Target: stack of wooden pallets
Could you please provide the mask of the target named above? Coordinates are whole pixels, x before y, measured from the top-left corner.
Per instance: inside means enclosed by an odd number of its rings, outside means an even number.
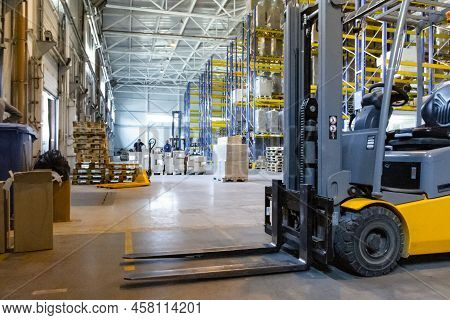
[[[72,174],[73,184],[99,184],[108,182],[107,176],[107,166],[109,162],[109,157],[107,145],[106,129],[104,123],[84,122],[74,122],[73,124],[74,134],[74,148],[76,155],[76,164]]]
[[[82,122],[74,122],[73,126],[75,142],[74,147],[76,155],[76,159],[77,163],[87,162],[98,163],[103,163],[107,164],[109,161],[109,157],[107,145],[106,130],[104,123]]]
[[[134,181],[139,165],[137,164],[126,164],[114,163],[110,163],[108,166],[107,176],[108,180],[108,183],[113,183],[132,182]]]
[[[75,165],[72,176],[73,180],[73,184],[83,185],[84,184],[101,184],[106,182],[106,164],[102,163],[80,162]]]
[[[267,147],[266,150],[266,163],[267,171],[272,172],[278,172],[276,173],[282,172],[283,168],[283,147]]]

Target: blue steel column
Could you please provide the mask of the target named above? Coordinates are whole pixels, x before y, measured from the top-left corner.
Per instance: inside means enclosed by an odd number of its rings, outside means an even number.
[[[231,89],[231,94],[233,97],[235,87],[234,86],[235,82],[234,75],[234,64],[235,66],[234,57],[234,42],[232,42],[230,46],[230,53],[231,77],[231,81],[230,85]],[[236,132],[236,105],[234,100],[231,105],[231,129],[230,136],[234,136]]]
[[[256,22],[256,7],[253,11],[253,30],[254,28],[253,37],[253,72],[250,72],[252,89],[251,88],[251,93],[253,106],[250,110],[249,116],[249,120],[251,128],[254,128],[254,124],[256,117],[256,101],[255,90],[256,86],[257,68],[256,69],[257,63],[257,45]],[[250,148],[251,156],[252,160],[256,158],[256,146],[254,142],[251,142],[249,148]],[[250,50],[249,60],[250,64],[251,51]],[[249,32],[251,32],[251,26],[249,26]],[[250,102],[250,95],[248,99]]]
[[[240,103],[241,123],[240,128],[241,134],[246,131],[246,136],[248,136],[248,132],[247,125],[248,124],[247,117],[247,113],[243,111],[246,110],[246,105],[244,108],[244,93],[243,95],[244,89],[244,66],[243,64],[245,56],[244,47],[245,49],[244,43],[245,45],[245,25],[243,22],[242,27],[242,37],[241,54],[239,68],[241,73],[240,80],[241,99]]]
[[[185,113],[184,117],[185,121],[184,125],[185,145],[186,152],[190,153],[189,152],[190,147],[191,143],[190,126],[190,122],[191,118],[190,113],[191,106],[190,105],[190,96],[191,84],[190,81],[187,85],[187,87],[186,91],[184,95],[184,113]]]
[[[213,136],[212,127],[212,120],[213,98],[212,86],[213,78],[213,67],[212,69],[213,64],[212,57],[209,63],[209,77],[208,81],[209,89],[208,94],[209,92],[209,108],[207,116],[208,130],[208,143],[207,147],[208,153],[208,160],[212,160],[212,134]]]
[[[229,112],[229,108],[231,101],[231,96],[229,90],[229,46],[227,46],[226,53],[226,65],[225,86],[225,111],[226,131],[226,135],[229,136],[230,128],[229,124],[230,124]]]
[[[204,155],[204,135],[203,118],[204,114],[203,93],[203,79],[204,75],[205,74],[201,73],[199,79],[198,91],[199,103],[199,109],[200,113],[199,120],[199,145],[202,155]]]
[[[251,93],[250,89],[251,79],[251,69],[250,65],[251,53],[251,16],[250,13],[247,17],[247,21],[246,46],[245,45],[246,52],[246,67],[247,79],[246,98],[247,96],[245,107],[246,105],[246,133],[247,131],[246,138],[247,143],[252,153],[253,142],[250,139],[250,129],[253,129],[253,126],[251,124],[251,116],[250,97]]]
[[[361,91],[364,96],[365,90],[365,64],[366,33],[365,28],[362,28],[360,35],[357,35],[355,41],[355,61],[356,65],[355,80],[355,92]],[[365,4],[365,0],[355,0],[355,9],[357,10]],[[361,36],[361,40],[360,37]]]

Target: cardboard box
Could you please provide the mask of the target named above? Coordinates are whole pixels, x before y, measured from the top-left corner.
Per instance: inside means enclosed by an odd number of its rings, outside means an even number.
[[[224,144],[222,145],[217,145],[214,147],[214,151],[216,154],[218,162],[219,161],[247,161],[248,159],[248,148],[246,144]]]
[[[242,144],[242,136],[238,135],[237,136],[225,137],[219,137],[218,139],[218,143],[219,145],[228,144]]]
[[[5,253],[6,251],[6,221],[7,221],[6,216],[6,211],[7,213],[6,206],[6,197],[4,189],[3,191],[4,182],[0,182],[0,254]]]
[[[226,179],[248,179],[248,173],[249,169],[248,160],[245,161],[217,161],[216,163],[214,177],[219,180]]]
[[[62,182],[61,187],[58,182],[53,182],[53,222],[70,222],[71,197],[71,184],[70,180]]]
[[[13,191],[14,221],[14,252],[24,252],[53,249],[53,185],[51,171],[47,170],[18,173],[14,175]]]

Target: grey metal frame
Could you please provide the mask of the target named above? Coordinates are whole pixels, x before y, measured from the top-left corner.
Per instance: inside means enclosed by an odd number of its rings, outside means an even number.
[[[394,42],[389,61],[389,66],[387,71],[387,75],[384,88],[384,92],[380,120],[376,142],[375,162],[373,180],[373,188],[372,195],[375,197],[382,197],[381,188],[381,181],[383,170],[383,164],[385,152],[385,134],[389,119],[389,113],[393,82],[394,82],[394,77],[398,70],[402,52],[403,45],[405,38],[405,34],[402,32],[405,27],[409,3],[410,5],[410,0],[405,0],[401,3],[401,7],[399,17],[394,36]]]

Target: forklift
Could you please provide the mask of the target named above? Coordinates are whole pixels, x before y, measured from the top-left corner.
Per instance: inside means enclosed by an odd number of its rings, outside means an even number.
[[[171,131],[172,135],[170,139],[172,150],[176,151],[180,151],[185,150],[186,146],[186,143],[185,138],[181,138],[182,132],[182,115],[181,111],[172,111],[172,127]]]
[[[445,84],[427,98],[419,101],[417,128],[385,132],[394,106],[407,104],[409,97],[403,89],[393,85],[404,42],[403,32],[407,23],[414,23],[409,1],[374,1],[347,15],[343,15],[341,0],[320,0],[314,5],[302,6],[291,4],[287,6],[285,28],[285,127],[284,131],[285,165],[283,181],[275,180],[265,191],[265,232],[272,237],[271,243],[189,251],[141,253],[126,255],[125,259],[142,260],[209,258],[243,256],[261,256],[259,262],[253,259],[247,263],[168,270],[126,273],[125,279],[131,281],[176,281],[261,275],[308,270],[312,263],[323,265],[335,264],[356,275],[367,277],[386,275],[395,268],[400,258],[415,255],[450,252],[450,171],[447,164],[450,159],[450,86]],[[354,130],[344,132],[342,114],[342,26],[355,22],[363,16],[379,10],[383,6],[391,6],[386,18],[392,19],[398,9],[398,19],[385,83],[375,84],[362,99],[362,110],[354,117]],[[317,94],[312,94],[311,36],[314,25],[318,25],[319,41],[319,75]],[[448,4],[428,0],[441,10],[444,19]],[[427,20],[421,15],[416,27],[421,29],[427,25]],[[434,14],[431,23],[435,23],[440,14]]]

